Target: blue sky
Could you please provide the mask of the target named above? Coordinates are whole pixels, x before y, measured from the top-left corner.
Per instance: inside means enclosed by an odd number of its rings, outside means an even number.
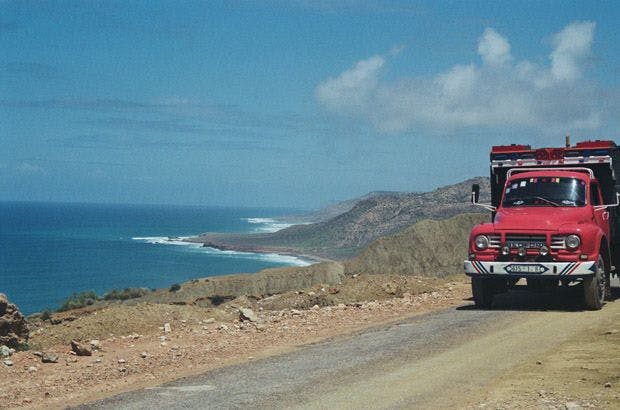
[[[521,1],[517,2],[283,1],[188,2],[136,1],[25,2],[4,0],[0,4],[0,200],[189,204],[239,206],[281,206],[308,209],[375,190],[422,191],[487,173],[488,148],[495,143],[528,143],[538,146],[558,146],[567,132],[577,138],[617,138],[620,114],[620,28],[620,7],[614,2]]]

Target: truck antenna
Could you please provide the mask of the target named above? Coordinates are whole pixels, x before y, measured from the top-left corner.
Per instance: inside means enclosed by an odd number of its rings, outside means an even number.
[[[566,148],[570,148],[570,135],[567,134],[565,138],[565,144]]]

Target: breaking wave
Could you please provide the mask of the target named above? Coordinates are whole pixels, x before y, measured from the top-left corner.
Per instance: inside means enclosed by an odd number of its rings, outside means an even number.
[[[284,255],[273,253],[266,253],[244,252],[225,250],[221,250],[209,247],[203,247],[203,243],[195,243],[184,241],[191,236],[167,237],[161,237],[133,237],[132,240],[157,245],[165,245],[182,246],[189,251],[205,253],[217,257],[222,257],[258,260],[292,266],[307,266],[312,263],[302,258],[290,255]]]
[[[271,218],[244,218],[249,224],[256,225],[253,230],[256,232],[264,232],[269,233],[278,231],[289,227],[294,224],[276,220]]]

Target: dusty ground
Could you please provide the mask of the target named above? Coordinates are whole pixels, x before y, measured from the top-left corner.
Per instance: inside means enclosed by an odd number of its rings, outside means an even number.
[[[347,278],[341,285],[318,286],[297,292],[290,292],[260,300],[241,298],[214,308],[146,303],[133,306],[112,306],[83,314],[72,312],[56,315],[55,319],[65,319],[59,324],[42,323],[33,333],[30,351],[16,353],[11,358],[13,366],[0,366],[0,407],[60,408],[147,386],[152,386],[184,376],[201,373],[222,366],[284,352],[308,343],[409,316],[460,304],[469,296],[469,285],[462,277],[443,279],[361,275]],[[70,353],[69,342],[74,339],[89,343],[93,338],[99,341],[101,348],[89,356],[78,357]],[[259,323],[242,322],[238,318],[238,309],[242,306],[251,306],[259,315]],[[59,354],[59,363],[42,363],[36,351]],[[164,323],[170,323],[171,332],[164,332]]]
[[[594,312],[601,320],[588,326],[587,330],[574,335],[568,340],[552,348],[550,353],[541,356],[538,360],[526,363],[504,374],[488,387],[488,391],[475,407],[495,409],[562,409],[595,408],[616,409],[620,408],[620,312],[608,304],[602,311]],[[616,306],[620,301],[615,301]]]
[[[347,278],[341,285],[319,286],[258,300],[243,297],[213,308],[183,305],[141,304],[134,306],[112,306],[81,316],[73,312],[63,316],[76,316],[56,325],[45,324],[35,331],[30,344],[37,350],[59,353],[59,363],[43,364],[33,350],[12,355],[12,367],[0,366],[0,407],[60,408],[147,386],[153,386],[184,376],[197,374],[230,364],[239,363],[293,350],[302,345],[443,308],[471,304],[469,282],[463,277],[443,279],[361,275]],[[538,326],[531,328],[524,322],[520,338],[526,340],[529,333],[534,341],[547,320],[564,322],[566,330],[578,317],[581,322],[591,316],[598,319],[587,330],[558,338],[561,342],[538,360],[510,367],[491,383],[463,398],[463,408],[566,408],[570,405],[600,408],[620,408],[620,343],[618,310],[607,307],[599,312],[539,312],[533,315]],[[89,357],[77,357],[69,353],[70,339],[99,340],[102,348]],[[257,324],[238,320],[238,309],[248,305],[260,316]],[[493,343],[495,353],[502,353],[502,347]],[[171,332],[163,330],[164,323],[170,323]],[[499,306],[511,310],[515,306]]]

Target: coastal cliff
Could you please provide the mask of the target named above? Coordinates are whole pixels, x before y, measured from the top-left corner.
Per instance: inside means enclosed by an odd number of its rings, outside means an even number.
[[[481,202],[488,201],[490,197],[488,178],[478,177],[460,183],[439,188],[433,191],[425,193],[376,193],[354,202],[352,209],[325,221],[303,225],[296,225],[273,233],[239,234],[206,233],[190,240],[202,243],[206,246],[227,250],[270,252],[304,255],[327,259],[343,260],[356,255],[373,241],[383,236],[397,233],[417,222],[426,219],[446,219],[466,212],[485,213],[470,204],[471,186],[474,182],[481,186]]]

